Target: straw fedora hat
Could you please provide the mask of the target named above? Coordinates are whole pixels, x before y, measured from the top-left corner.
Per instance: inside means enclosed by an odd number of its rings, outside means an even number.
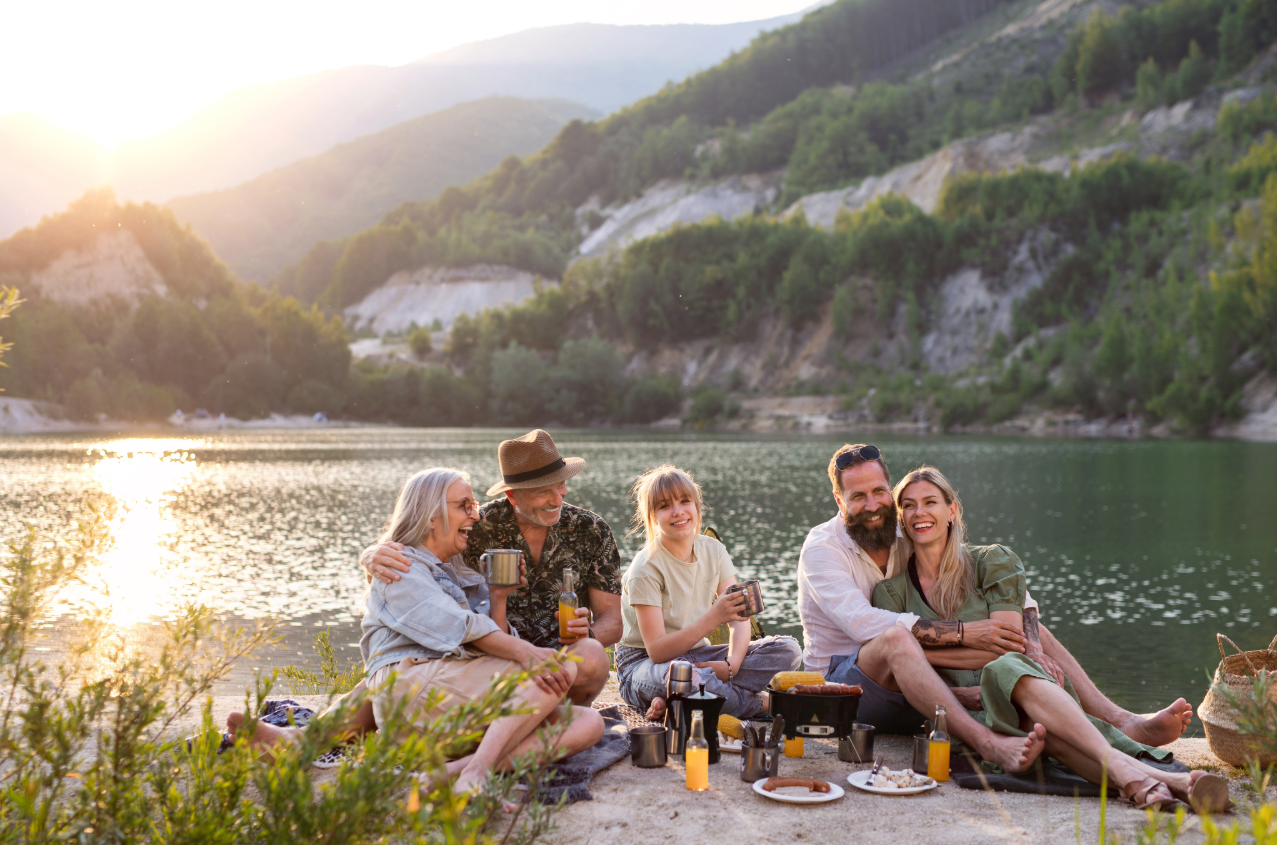
[[[492,498],[508,490],[534,488],[553,485],[573,477],[583,469],[585,462],[581,457],[562,458],[551,436],[543,430],[537,429],[521,437],[501,442],[498,451],[498,458],[503,480],[490,488],[486,495]]]

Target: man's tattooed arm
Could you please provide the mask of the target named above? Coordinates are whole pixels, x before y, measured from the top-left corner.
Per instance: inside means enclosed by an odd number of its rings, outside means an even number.
[[[1028,642],[1026,651],[1030,654],[1036,653],[1041,654],[1043,650],[1040,641],[1038,607],[1024,609],[1023,616],[1023,624],[1025,636]]]
[[[959,646],[960,627],[957,621],[930,621],[920,620],[913,625],[911,630],[915,637],[924,648],[933,647]]]

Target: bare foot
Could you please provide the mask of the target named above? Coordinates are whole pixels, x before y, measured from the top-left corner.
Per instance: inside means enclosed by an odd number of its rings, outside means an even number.
[[[452,788],[453,794],[468,793],[477,794],[483,792],[492,772],[485,769],[480,770],[468,765],[458,776]],[[502,801],[502,811],[506,816],[518,810],[518,805],[509,801]]]
[[[1028,770],[1043,751],[1045,745],[1046,729],[1040,724],[1035,723],[1032,731],[1026,737],[1015,737],[996,734],[992,745],[981,754],[985,759],[998,765],[1006,772],[1014,774]]]
[[[275,758],[274,747],[282,743],[291,743],[297,741],[300,737],[302,729],[294,727],[278,727],[258,721],[254,732],[249,739],[250,745],[257,750],[261,758],[268,762],[274,762]],[[227,718],[227,728],[236,739],[245,731],[245,715],[239,712],[232,712]]]
[[[665,700],[659,696],[653,698],[645,717],[649,721],[656,722],[662,720],[665,714],[666,706]]]
[[[1123,725],[1115,725],[1131,739],[1146,745],[1154,747],[1162,746],[1177,740],[1188,726],[1192,717],[1192,707],[1185,699],[1179,698],[1170,705],[1157,713],[1143,714],[1132,714]]]

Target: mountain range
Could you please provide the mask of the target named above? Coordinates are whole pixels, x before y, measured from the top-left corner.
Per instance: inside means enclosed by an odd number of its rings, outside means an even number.
[[[399,67],[351,66],[233,90],[169,131],[152,137],[125,142],[108,152],[92,141],[30,115],[0,115],[0,183],[7,187],[0,199],[0,238],[61,208],[89,188],[108,182],[122,199],[162,202],[174,197],[232,187],[274,169],[329,150],[333,146],[463,102],[496,95],[570,100],[605,114],[710,65],[745,47],[758,33],[796,20],[802,13],[765,20],[719,25],[618,26],[598,24],[574,24],[534,29],[456,47]]]

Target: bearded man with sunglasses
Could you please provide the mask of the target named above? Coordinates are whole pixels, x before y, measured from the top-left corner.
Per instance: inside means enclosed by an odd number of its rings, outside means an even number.
[[[1069,652],[1039,623],[1037,603],[1027,595],[1022,629],[992,620],[968,623],[927,621],[908,613],[894,613],[873,607],[870,600],[875,584],[903,569],[912,550],[898,527],[889,471],[880,450],[867,443],[840,447],[827,468],[839,514],[810,531],[801,550],[797,576],[799,613],[804,629],[804,668],[824,673],[828,682],[858,684],[864,689],[857,718],[884,733],[917,733],[925,715],[934,714],[936,705],[946,705],[949,731],[985,758],[1009,772],[1025,771],[1041,752],[1046,732],[1039,726],[1025,738],[995,734],[965,711],[980,708],[979,688],[949,689],[934,671],[924,649],[964,646],[1000,655],[1010,651],[1024,652],[1062,683],[1066,675],[1072,681],[1086,712],[1113,725],[1135,740],[1158,747],[1177,739],[1191,719],[1191,707],[1182,699],[1156,714],[1136,715],[1120,708],[1101,694]]]

